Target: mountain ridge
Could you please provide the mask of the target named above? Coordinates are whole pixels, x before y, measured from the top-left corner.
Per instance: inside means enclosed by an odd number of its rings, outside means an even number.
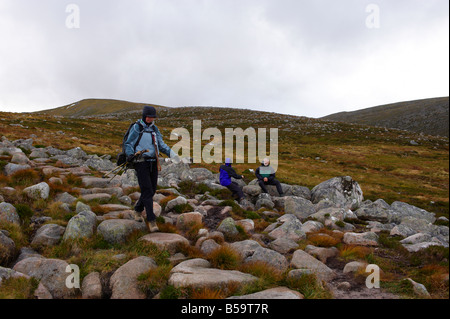
[[[347,112],[340,112],[322,117],[319,119],[331,121],[360,124],[390,128],[400,129],[429,135],[449,137],[449,97],[433,98],[393,103]]]

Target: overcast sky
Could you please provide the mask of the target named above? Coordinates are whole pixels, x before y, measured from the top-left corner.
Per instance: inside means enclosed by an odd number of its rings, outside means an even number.
[[[86,98],[106,98],[173,106],[208,106],[235,107],[313,117],[319,117],[341,111],[347,111],[401,101],[449,95],[449,0],[163,0],[0,0],[0,111],[27,112],[58,107]]]

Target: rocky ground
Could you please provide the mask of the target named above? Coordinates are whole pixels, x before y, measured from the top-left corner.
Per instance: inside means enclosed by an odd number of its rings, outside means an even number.
[[[138,235],[137,243],[150,245],[166,255],[170,267],[163,285],[179,289],[217,289],[237,292],[220,295],[233,298],[262,298],[301,299],[313,296],[292,283],[304,279],[315,280],[322,297],[342,299],[394,299],[402,297],[380,288],[367,288],[364,280],[367,276],[368,255],[381,248],[381,233],[397,239],[402,248],[412,254],[434,246],[448,247],[449,237],[448,220],[444,218],[436,219],[434,214],[403,202],[395,202],[390,205],[382,199],[375,201],[364,201],[363,192],[358,183],[348,176],[333,178],[318,185],[311,190],[304,186],[282,184],[286,196],[279,197],[274,187],[269,187],[270,194],[263,194],[255,179],[247,184],[241,180],[236,180],[243,188],[247,199],[242,203],[223,199],[227,191],[218,182],[218,176],[205,168],[192,168],[187,160],[177,164],[163,159],[154,206],[161,232],[148,234],[144,222],[135,219],[133,205],[139,197],[137,180],[133,169],[113,178],[102,176],[115,166],[108,156],[87,155],[80,147],[65,151],[50,147],[34,147],[32,138],[10,141],[3,137],[0,143],[0,156],[3,172],[0,190],[0,286],[14,278],[34,278],[39,282],[32,294],[33,298],[165,298],[157,288],[142,289],[142,277],[161,267],[155,255],[143,254],[132,258],[123,254],[113,255],[104,264],[114,263],[114,268],[85,273],[81,264],[82,281],[79,288],[67,287],[68,267],[73,259],[56,258],[48,255],[49,248],[67,247],[86,239],[100,238],[112,248],[129,244],[130,237]],[[256,271],[245,271],[245,265],[260,263],[283,274],[283,280],[257,288],[261,278]],[[226,246],[240,257],[235,267],[219,267],[212,256]],[[72,217],[63,223],[48,215],[48,206],[64,211]],[[430,297],[426,287],[410,278],[404,278],[410,282],[417,297]],[[343,258],[345,250],[356,247],[368,254],[350,260]],[[21,183],[16,182],[22,172],[37,172],[38,177]],[[25,217],[17,207],[20,200],[31,205],[32,213]],[[27,228],[25,239],[18,240],[10,229]],[[252,286],[251,293],[241,294],[236,286]],[[443,282],[448,286],[448,268]],[[191,187],[188,195],[183,186]],[[75,251],[71,255],[83,254]]]

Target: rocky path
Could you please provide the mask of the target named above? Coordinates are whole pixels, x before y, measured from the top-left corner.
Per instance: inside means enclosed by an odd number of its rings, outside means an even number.
[[[85,276],[79,289],[68,288],[66,284],[68,261],[56,258],[46,258],[41,253],[43,249],[101,236],[109,245],[125,245],[133,234],[140,233],[139,242],[152,244],[160,250],[168,253],[172,267],[166,283],[176,288],[215,289],[222,287],[251,285],[259,280],[257,276],[235,269],[221,269],[213,266],[211,254],[226,246],[239,255],[239,264],[261,263],[287,273],[287,278],[297,279],[306,274],[313,274],[336,299],[395,299],[399,297],[379,289],[370,289],[354,275],[368,264],[363,258],[344,262],[337,244],[370,248],[379,247],[379,232],[384,231],[393,236],[403,236],[402,245],[412,253],[433,245],[448,247],[449,236],[448,227],[436,224],[434,214],[400,201],[389,205],[381,199],[374,202],[365,201],[359,184],[350,177],[335,177],[318,185],[311,190],[303,186],[282,184],[286,197],[279,197],[274,187],[270,187],[270,194],[263,194],[255,179],[248,184],[238,180],[246,195],[246,201],[240,204],[215,197],[211,193],[224,188],[218,183],[218,175],[204,168],[191,168],[187,161],[178,164],[162,160],[163,166],[157,183],[162,188],[155,196],[154,209],[163,232],[148,234],[143,222],[135,220],[133,205],[139,197],[135,173],[131,170],[112,179],[100,177],[115,166],[107,156],[88,155],[79,148],[63,151],[52,147],[34,148],[31,139],[10,141],[3,137],[0,147],[3,175],[0,187],[0,283],[12,277],[38,278],[39,286],[33,294],[38,298],[150,298],[160,294],[149,295],[139,287],[138,277],[160,267],[153,257],[143,255],[123,262],[110,273],[92,272]],[[29,246],[21,247],[8,230],[25,225],[16,208],[20,197],[30,203],[44,203],[63,210],[73,217],[64,222],[42,214],[47,211],[44,206],[30,216],[32,231],[29,240]],[[257,296],[267,298],[300,299],[305,296],[292,287],[268,287],[259,292]],[[182,194],[180,186],[184,183],[205,185],[210,191],[189,196]],[[39,182],[21,186],[13,181],[23,172],[33,175],[32,170],[42,177]],[[357,220],[364,221],[368,226],[355,226]],[[194,257],[185,252],[194,249],[198,251]],[[125,256],[118,254],[113,260],[120,260]]]

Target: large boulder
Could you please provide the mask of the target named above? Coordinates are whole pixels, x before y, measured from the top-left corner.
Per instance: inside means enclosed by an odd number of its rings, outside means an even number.
[[[59,259],[50,259],[35,257],[31,257],[22,260],[14,266],[14,270],[35,278],[39,280],[48,290],[55,299],[63,299],[73,297],[76,292],[75,288],[68,288],[66,285],[66,280],[71,273],[72,272],[66,272],[68,266],[69,266],[67,262]]]
[[[70,219],[66,228],[63,239],[64,241],[68,240],[85,238],[89,238],[93,236],[97,222],[97,218],[96,214],[90,211],[83,211],[76,215]]]
[[[230,284],[246,284],[257,281],[258,278],[249,274],[234,270],[225,270],[210,268],[211,264],[207,260],[198,258],[197,259],[193,259],[182,262],[173,268],[170,273],[169,284],[175,287],[190,287],[194,289],[199,289],[206,288],[215,289],[228,286]]]
[[[82,290],[82,295],[83,299],[101,299],[103,295],[103,291],[101,281],[100,273],[98,272],[92,272],[86,276],[83,280],[81,288]]]
[[[186,245],[189,246],[189,241],[184,237],[180,235],[173,233],[162,233],[159,232],[155,233],[147,234],[138,240],[154,244],[161,250],[167,250],[169,253],[174,254],[179,250],[180,246]]]
[[[277,221],[283,224],[270,232],[269,231],[269,236],[275,239],[280,238],[286,238],[294,241],[298,241],[306,238],[306,234],[302,229],[302,224],[299,219],[295,216],[291,214],[286,214],[281,217]]]
[[[4,232],[0,231],[0,265],[5,265],[9,263],[14,257],[16,252],[16,246],[14,241],[3,233]]]
[[[41,182],[41,183],[28,187],[23,190],[26,195],[30,198],[35,200],[44,199],[44,200],[48,198],[50,193],[50,189],[49,185],[45,182]]]
[[[280,253],[273,250],[261,247],[257,247],[251,256],[245,258],[244,262],[262,262],[267,264],[279,270],[284,271],[287,269],[289,264],[286,258]]]
[[[178,196],[178,197],[174,199],[167,202],[165,209],[166,212],[168,212],[172,210],[178,205],[183,205],[187,204],[187,202],[186,198],[182,196]]]
[[[214,178],[213,173],[207,169],[205,168],[193,168],[189,170],[184,170],[180,176],[181,181],[185,181],[202,182],[206,180],[213,180]]]
[[[341,177],[336,177],[326,181],[316,186],[312,189],[311,198],[312,202],[315,204],[319,203],[322,200],[327,199],[331,201],[338,207],[346,208],[352,210],[358,209],[363,201],[363,193],[358,183],[349,176],[345,176]]]
[[[226,238],[227,238],[231,239],[239,234],[239,232],[236,227],[236,224],[233,218],[231,217],[227,217],[221,222],[217,229],[217,231],[222,232]]]
[[[146,232],[147,230],[145,223],[132,220],[124,219],[109,219],[111,220],[106,220],[101,223],[100,224],[97,229],[97,233],[103,236],[106,241],[111,244],[117,244],[124,243],[133,232]]]
[[[30,165],[26,164],[23,165],[21,164],[8,163],[4,168],[4,172],[6,176],[10,176],[17,172],[24,170],[30,169],[31,167]]]
[[[379,199],[374,202],[368,201],[364,202],[359,209],[355,211],[356,216],[361,220],[376,221],[382,223],[386,223],[390,222],[395,221],[395,215],[396,217],[395,211],[392,210],[389,204],[387,204],[383,199]]]
[[[377,234],[372,232],[358,233],[350,232],[348,232],[344,234],[343,241],[345,244],[351,245],[366,246],[378,246],[378,240],[379,238]]]
[[[34,237],[30,245],[34,247],[39,247],[52,246],[57,245],[61,239],[62,235],[64,234],[65,228],[59,225],[55,224],[46,224],[39,228]]]
[[[401,216],[399,217],[401,221],[406,217],[412,217],[418,219],[422,219],[430,223],[434,223],[436,219],[434,213],[431,213],[425,210],[406,203],[398,201],[392,203],[391,208],[393,210]]]
[[[129,261],[115,271],[110,280],[110,287],[112,292],[111,299],[145,299],[146,297],[145,293],[138,288],[138,276],[149,271],[149,270],[157,268],[157,264],[152,258],[144,256],[141,256]]]
[[[298,219],[303,220],[307,218],[316,212],[316,210],[314,204],[310,201],[302,197],[290,196],[285,199],[284,204],[284,210],[286,214],[291,214],[296,215]]]
[[[0,203],[0,222],[4,222],[13,223],[19,225],[21,224],[20,218],[17,212],[15,207],[11,204],[9,203],[4,202]]]
[[[294,252],[290,265],[294,268],[301,269],[308,269],[312,271],[320,281],[324,281],[328,282],[332,280],[336,277],[336,273],[331,269],[323,263],[307,253],[302,250],[298,250]]]

